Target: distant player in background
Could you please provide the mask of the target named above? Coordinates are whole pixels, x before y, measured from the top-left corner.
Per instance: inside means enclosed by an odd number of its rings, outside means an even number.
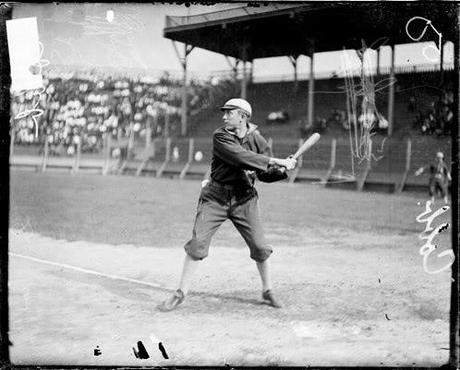
[[[444,161],[444,156],[442,152],[438,152],[434,161],[430,163],[426,166],[420,168],[415,172],[415,176],[418,176],[426,170],[429,169],[430,173],[429,186],[429,192],[431,204],[434,204],[436,195],[438,191],[446,204],[448,203],[448,182],[451,181],[451,176],[447,165]]]
[[[262,282],[262,298],[273,307],[280,308],[281,304],[275,297],[272,291],[270,263],[268,259],[272,252],[272,248],[265,240],[258,207],[258,195],[254,185],[256,178],[265,182],[273,182],[288,178],[285,169],[290,170],[296,166],[296,160],[292,158],[281,159],[272,157],[271,150],[266,141],[259,132],[256,125],[249,122],[253,110],[246,100],[237,98],[228,100],[222,108],[224,125],[216,130],[213,135],[213,151],[210,180],[204,181],[200,196],[191,240],[186,243],[185,248],[186,254],[179,286],[172,296],[158,307],[162,311],[171,311],[184,301],[194,273],[203,259],[208,255],[210,243],[213,236],[223,222],[230,219],[244,239],[250,250],[250,256],[256,263]]]

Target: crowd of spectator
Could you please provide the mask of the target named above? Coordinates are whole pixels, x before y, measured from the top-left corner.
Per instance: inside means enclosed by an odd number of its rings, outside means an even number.
[[[346,111],[335,108],[330,111],[328,118],[317,116],[311,125],[306,118],[300,120],[300,126],[301,136],[305,137],[314,132],[318,132],[323,133],[330,129],[335,130],[349,130],[350,128],[349,120]],[[362,113],[357,117],[356,122],[357,127],[362,128],[369,129],[374,132],[386,133],[389,124],[385,117],[379,111],[371,111]]]
[[[83,152],[98,152],[102,151],[104,137],[111,135],[114,140],[145,141],[146,135],[157,136],[174,136],[180,134],[182,94],[182,80],[172,77],[166,72],[160,78],[143,77],[135,78],[108,76],[97,72],[77,73],[58,73],[49,71],[44,73],[44,88],[42,94],[29,91],[23,94],[13,94],[11,101],[11,125],[13,141],[20,144],[43,144],[46,140],[51,154],[62,155],[73,155],[78,144]],[[414,118],[413,127],[425,134],[449,135],[453,119],[453,91],[447,90],[425,110],[419,110],[414,96],[409,98],[408,110]],[[200,112],[206,115],[206,110],[217,106],[231,95],[236,94],[234,82],[230,78],[222,79],[215,77],[207,81],[191,80],[188,87],[188,111],[191,119],[195,114],[198,122]],[[323,132],[333,128],[349,130],[346,112],[336,108],[331,110],[328,117],[317,116],[310,125],[305,117],[299,121],[301,135],[305,136],[314,131]],[[388,127],[388,121],[378,113],[375,117],[357,116],[357,123],[363,125],[371,122],[377,131],[385,131]],[[289,123],[291,118],[287,111],[281,109],[269,113],[265,122]]]
[[[11,101],[11,126],[15,144],[43,144],[47,139],[51,154],[61,155],[74,153],[77,144],[80,144],[82,152],[97,152],[102,149],[104,133],[118,140],[130,137],[142,139],[149,131],[153,137],[165,134],[165,125],[168,121],[168,135],[180,133],[180,124],[182,93],[182,81],[171,78],[167,73],[155,80],[147,77],[134,79],[124,78],[103,77],[93,72],[78,75],[50,72],[44,76],[44,90],[41,94],[29,91],[23,94],[13,94]],[[210,92],[214,84],[192,80],[189,84],[188,91],[189,96],[188,111],[194,113],[210,105]],[[41,111],[40,116],[35,115]],[[164,119],[168,114],[168,120]],[[150,131],[146,130],[149,125]]]
[[[446,90],[438,98],[430,103],[428,109],[424,110],[418,109],[416,98],[412,95],[409,99],[408,106],[408,110],[411,115],[413,115],[413,128],[420,131],[424,134],[429,135],[435,134],[439,136],[444,135],[450,135],[454,117],[453,110],[454,98],[454,94],[452,90]]]
[[[289,122],[290,118],[289,113],[285,110],[276,110],[278,111],[273,111],[269,113],[266,119],[266,122],[271,123],[285,123]]]

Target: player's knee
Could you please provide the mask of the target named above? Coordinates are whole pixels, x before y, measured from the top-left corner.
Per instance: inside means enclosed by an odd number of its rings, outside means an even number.
[[[255,247],[251,247],[250,250],[250,258],[256,261],[257,262],[264,262],[273,253],[273,249],[268,245],[264,245],[264,246]]]
[[[207,257],[209,252],[209,242],[205,241],[206,240],[191,239],[184,247],[184,248],[186,252],[192,259],[197,260],[201,260]]]

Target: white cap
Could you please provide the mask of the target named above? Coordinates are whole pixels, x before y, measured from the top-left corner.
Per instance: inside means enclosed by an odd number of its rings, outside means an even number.
[[[443,159],[444,157],[444,156],[442,152],[438,152],[436,156],[438,157],[436,158],[440,158]]]
[[[227,110],[240,109],[246,113],[250,116],[252,116],[252,110],[251,106],[246,100],[239,98],[234,98],[229,100],[228,100],[221,109],[222,110]]]

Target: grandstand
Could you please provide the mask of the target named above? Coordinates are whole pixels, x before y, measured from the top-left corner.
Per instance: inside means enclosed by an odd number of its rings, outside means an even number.
[[[67,71],[61,65],[46,73],[46,93],[41,95],[40,106],[44,113],[38,120],[39,136],[33,135],[35,127],[30,117],[15,119],[18,113],[33,106],[34,95],[14,96],[12,100],[12,165],[24,165],[28,163],[43,170],[51,167],[78,169],[95,167],[105,174],[112,168],[117,173],[150,173],[156,176],[200,177],[206,173],[211,155],[210,135],[221,122],[221,113],[218,108],[222,102],[243,92],[254,107],[253,120],[266,137],[272,140],[274,153],[280,157],[294,152],[300,140],[314,131],[321,131],[322,139],[303,162],[292,181],[324,181],[336,174],[348,174],[358,188],[366,189],[377,184],[391,191],[425,187],[425,179],[405,175],[408,162],[408,145],[410,145],[410,167],[414,168],[430,159],[435,151],[441,149],[450,157],[450,123],[446,123],[436,106],[454,86],[448,84],[456,77],[452,67],[444,64],[442,70],[426,70],[422,67],[399,71],[393,67],[374,76],[375,83],[395,76],[397,81],[392,88],[379,91],[376,95],[376,108],[386,117],[390,100],[394,101],[391,117],[391,138],[387,137],[389,130],[374,130],[374,159],[362,167],[352,159],[347,124],[345,79],[341,76],[317,79],[313,89],[309,80],[249,83],[245,78],[245,73],[238,75],[244,80],[232,80],[230,74],[225,78],[203,80],[193,79],[187,87],[188,100],[184,110],[182,99],[182,81],[177,75],[166,72],[147,77],[138,70],[127,72],[96,69]],[[205,18],[197,16],[189,18],[167,17],[165,37],[188,42],[187,36],[200,46],[240,58],[240,51],[224,43],[214,44],[212,29],[223,24],[248,27],[250,37],[257,37],[258,32],[275,23],[284,27],[292,37],[300,24],[310,19],[312,12],[321,17],[330,17],[332,13],[320,6],[287,6],[247,8],[245,14],[237,7],[229,13],[208,14]],[[263,56],[283,55],[306,51],[293,42],[287,45],[288,49],[276,48],[285,39],[274,39],[272,46],[263,44],[248,49],[248,60]],[[287,119],[277,122],[267,119],[275,111],[287,112]],[[323,47],[314,51],[336,50],[339,44],[326,38]],[[379,25],[370,34],[376,37],[383,30],[388,31],[388,25]],[[358,12],[381,12],[380,8],[360,6]],[[182,137],[184,113],[188,121],[187,137]],[[341,4],[334,9],[337,22],[346,22],[340,16]],[[198,164],[193,157],[195,151],[203,152],[203,158]],[[201,38],[190,37],[190,29],[200,30]],[[343,38],[344,45],[356,46],[356,40]],[[417,5],[412,5],[407,14],[421,10]],[[433,8],[432,18],[440,16],[437,8]],[[400,35],[392,33],[394,41],[403,40]],[[309,38],[321,37],[316,30]],[[407,186],[400,186],[404,174]],[[357,175],[364,177],[360,187]],[[428,117],[432,127],[425,128]],[[215,14],[216,20],[208,24]],[[306,52],[312,56],[312,49]]]
[[[248,89],[248,99],[254,107],[253,121],[258,124],[267,136],[281,138],[298,138],[300,132],[299,121],[307,117],[308,81],[299,81],[297,91],[294,90],[294,82],[272,82],[251,84]],[[422,73],[406,73],[396,75],[397,81],[395,96],[395,123],[394,130],[396,138],[402,135],[417,135],[418,131],[411,126],[415,114],[408,112],[409,99],[413,95],[416,99],[420,110],[428,111],[431,103],[439,98],[440,91],[439,84],[439,72],[424,72]],[[320,117],[329,118],[333,109],[346,110],[346,95],[344,87],[344,80],[340,78],[317,80],[315,84],[315,115]],[[212,106],[196,119],[192,119],[192,136],[208,136],[220,122],[220,112],[215,110],[218,106]],[[289,112],[290,120],[284,124],[268,123],[267,118],[270,112],[281,109]],[[388,97],[386,92],[381,92],[377,97],[377,103],[385,115]],[[222,101],[235,93],[231,90],[226,94],[222,96]],[[449,71],[446,80],[452,80],[454,71]],[[344,132],[330,127],[336,134]],[[381,75],[381,80],[389,76]]]
[[[143,173],[166,176],[201,177],[207,172],[211,153],[210,135],[221,122],[219,104],[237,93],[239,88],[232,81],[224,80],[214,85],[204,82],[194,85],[196,93],[191,117],[191,127],[188,138],[180,138],[180,101],[177,97],[177,80],[165,77],[148,83],[139,78],[135,79],[95,76],[93,72],[63,79],[61,75],[50,73],[48,90],[49,96],[42,106],[45,112],[40,121],[40,136],[35,139],[30,119],[13,120],[14,143],[12,165],[25,165],[29,163],[38,168],[74,168],[78,162],[79,170],[94,168],[92,160],[99,161],[95,167],[108,172],[106,132],[111,132],[110,153],[113,169],[119,163],[125,163],[121,172],[119,167],[117,173]],[[365,182],[363,189],[380,188],[395,192],[402,178],[406,164],[407,138],[411,138],[411,169],[423,165],[432,157],[434,152],[442,149],[450,161],[450,136],[423,133],[420,127],[414,127],[415,112],[408,111],[411,96],[416,99],[418,109],[426,113],[439,98],[439,72],[430,72],[398,74],[395,96],[395,126],[392,138],[387,141],[385,132],[376,132],[374,148],[379,148]],[[248,88],[248,97],[254,108],[254,121],[265,136],[273,141],[273,150],[276,155],[286,156],[294,151],[300,138],[309,133],[301,130],[307,111],[308,81],[299,81],[297,91],[291,82],[252,83]],[[295,180],[322,181],[330,170],[332,141],[336,140],[335,172],[351,174],[351,158],[348,131],[339,123],[328,120],[334,110],[345,110],[344,80],[340,78],[316,80],[315,96],[316,116],[328,119],[327,127],[322,129],[322,140],[309,155],[314,161],[305,158]],[[274,110],[283,110],[289,113],[289,119],[283,123],[267,121],[267,116]],[[409,176],[405,189],[423,189],[426,185],[426,178]],[[13,97],[12,111],[22,105],[31,104],[32,96]],[[195,138],[193,152],[202,151],[203,159],[199,164],[190,156],[189,137]],[[122,107],[123,95],[130,98],[134,109],[125,117]],[[129,143],[132,155],[123,162],[116,154]],[[387,104],[387,94],[383,93],[377,96],[377,105],[383,107]],[[43,161],[45,137],[53,138],[48,144],[47,165]],[[154,123],[149,113],[153,107],[169,116],[159,113]],[[63,117],[59,117],[53,105],[60,101]],[[118,126],[111,126],[109,117],[114,112]],[[175,146],[180,159],[170,158]],[[148,149],[147,135],[154,143],[154,148]],[[82,143],[79,149],[74,137],[81,137]],[[81,151],[81,160],[75,160],[77,150]],[[453,77],[453,71],[448,71],[447,81]],[[81,105],[80,110],[73,107],[76,101]],[[166,137],[172,138],[168,146]]]

